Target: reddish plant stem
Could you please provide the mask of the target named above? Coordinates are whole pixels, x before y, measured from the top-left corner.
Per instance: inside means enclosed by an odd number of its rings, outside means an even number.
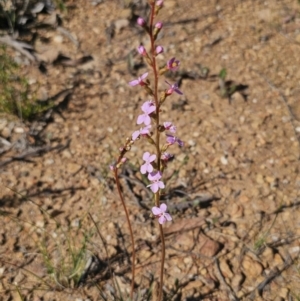
[[[132,277],[131,284],[130,299],[133,300],[133,296],[135,277],[135,259],[136,255],[135,252],[135,248],[134,237],[131,224],[129,217],[129,214],[122,194],[121,189],[120,183],[118,175],[118,170],[116,167],[114,170],[114,175],[118,192],[119,196],[123,206],[123,208],[125,212],[127,223],[129,228],[132,246]]]
[[[151,8],[150,22],[149,29],[149,33],[151,44],[152,66],[153,71],[154,75],[154,99],[156,107],[156,142],[157,164],[157,168],[160,172],[161,168],[160,159],[161,158],[160,141],[160,133],[158,129],[160,118],[159,120],[160,107],[158,95],[158,80],[159,74],[157,68],[155,48],[155,39],[153,33],[153,25],[155,14],[155,4],[154,0],[152,4],[150,4]],[[161,301],[163,296],[163,279],[164,273],[165,251],[165,243],[163,229],[162,225],[159,224],[160,236],[162,244],[161,260],[160,271],[160,283],[158,295],[158,301]],[[158,208],[160,205],[160,196],[159,191],[155,195],[155,204]]]
[[[161,263],[160,274],[160,286],[159,290],[158,301],[162,301],[163,295],[163,283],[164,271],[165,253],[165,241],[164,236],[163,229],[162,225],[159,224],[160,234],[162,245]]]
[[[151,13],[150,18],[149,33],[151,45],[152,65],[152,67],[154,75],[154,99],[156,107],[156,124],[158,128],[159,122],[159,109],[160,111],[158,96],[158,78],[159,76],[157,68],[155,49],[155,40],[153,34],[153,25],[155,14],[155,3],[151,3]],[[160,146],[160,133],[156,128],[156,142],[157,164],[157,169],[160,170],[160,159],[161,155]],[[156,206],[160,207],[159,206],[159,198],[157,199],[156,197]]]

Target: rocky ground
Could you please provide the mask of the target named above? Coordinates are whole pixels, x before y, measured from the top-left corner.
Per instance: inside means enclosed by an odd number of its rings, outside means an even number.
[[[167,186],[163,197],[173,215],[173,221],[165,226],[166,244],[165,300],[300,300],[299,244],[300,226],[299,220],[300,188],[299,164],[300,152],[299,58],[300,42],[300,7],[297,1],[255,1],[247,0],[193,1],[165,0],[165,7],[158,18],[165,24],[159,41],[166,49],[160,57],[161,64],[174,55],[181,61],[181,71],[170,76],[169,81],[179,81],[185,96],[172,96],[164,108],[161,118],[173,121],[177,125],[178,135],[185,143],[185,147],[172,149],[177,156],[166,172]],[[118,155],[118,149],[137,127],[134,122],[145,95],[141,89],[128,87],[128,82],[145,71],[135,48],[141,43],[148,45],[147,37],[134,23],[135,16],[147,13],[143,1],[128,1],[136,4],[131,10],[124,1],[66,1],[67,12],[56,10],[50,15],[38,14],[39,22],[55,25],[37,30],[34,44],[35,62],[12,50],[11,54],[22,66],[21,70],[39,99],[44,102],[54,101],[55,106],[44,115],[29,123],[2,116],[0,122],[1,144],[0,255],[0,300],[120,300],[115,296],[126,296],[130,287],[130,264],[131,246],[124,214],[108,167]],[[139,173],[141,154],[149,147],[137,142],[128,154],[129,160],[120,176],[135,233],[137,256],[136,300],[156,300],[148,294],[158,281],[160,247],[157,223],[150,216],[152,201],[144,179]],[[221,80],[218,75],[224,67],[227,72],[226,80]],[[62,21],[59,26],[55,23],[58,17]]]

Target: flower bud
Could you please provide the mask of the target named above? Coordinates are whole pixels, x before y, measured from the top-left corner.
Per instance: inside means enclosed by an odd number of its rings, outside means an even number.
[[[166,99],[167,95],[165,91],[163,91],[160,96],[160,100],[159,103],[162,104]]]
[[[158,129],[159,132],[164,132],[165,131],[165,127],[162,125],[158,125],[157,129]]]
[[[137,49],[140,55],[145,56],[147,56],[147,53],[145,47],[142,45],[140,45]]]
[[[162,0],[158,0],[156,1],[155,10],[155,15],[159,15],[158,14],[160,10],[163,6],[163,2],[165,1]]]
[[[155,51],[157,56],[159,54],[162,53],[163,53],[164,50],[162,46],[157,46]]]
[[[146,21],[142,18],[140,16],[137,20],[137,24],[141,26],[142,27],[144,27],[146,25]]]
[[[153,34],[154,40],[156,40],[158,34],[162,28],[163,27],[163,23],[161,22],[157,22],[154,27]]]
[[[155,28],[159,29],[159,30],[163,27],[163,23],[162,22],[158,22],[155,24]]]

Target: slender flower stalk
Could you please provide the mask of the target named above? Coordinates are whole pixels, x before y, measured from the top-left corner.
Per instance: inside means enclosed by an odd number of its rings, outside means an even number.
[[[165,243],[163,227],[164,223],[172,221],[172,217],[167,211],[167,205],[160,202],[160,198],[161,192],[166,186],[163,175],[165,169],[169,163],[173,160],[174,156],[166,151],[176,143],[181,147],[185,145],[178,137],[174,135],[177,129],[175,125],[170,121],[166,121],[161,124],[160,117],[161,106],[174,93],[181,95],[183,94],[177,83],[172,84],[166,81],[168,88],[161,92],[159,97],[158,86],[158,81],[161,75],[168,71],[177,71],[181,62],[174,57],[168,60],[163,68],[158,68],[156,57],[159,54],[164,52],[163,46],[156,44],[156,40],[159,33],[163,28],[163,23],[159,21],[155,23],[155,19],[163,5],[164,0],[149,0],[150,9],[149,24],[142,18],[137,19],[138,25],[144,28],[150,39],[150,48],[148,52],[142,44],[137,48],[138,52],[152,70],[154,79],[152,86],[147,78],[148,72],[129,82],[130,87],[141,86],[151,98],[142,104],[141,108],[142,114],[138,115],[136,123],[142,127],[131,134],[131,137],[126,139],[125,145],[120,148],[120,154],[116,163],[110,166],[116,180],[118,193],[124,209],[130,233],[132,244],[132,278],[130,296],[131,300],[133,296],[135,269],[135,256],[134,239],[128,211],[121,191],[121,187],[118,175],[118,170],[126,161],[125,154],[130,150],[132,145],[140,140],[145,140],[155,147],[155,152],[145,151],[142,158],[144,161],[140,168],[141,174],[146,175],[149,181],[148,188],[153,192],[154,198],[154,203],[151,216],[157,218],[161,242],[161,255],[159,279],[158,301],[163,301],[163,295],[164,266],[165,258]],[[161,147],[161,137],[166,141]]]
[[[156,57],[155,36],[151,34],[153,31],[153,25],[155,14],[155,1],[151,5],[150,27],[150,35],[151,47],[152,61],[154,77],[154,98],[156,105],[156,122],[158,126],[160,123],[159,109],[158,88],[158,79],[159,75],[157,71]],[[164,273],[165,251],[165,243],[163,229],[161,224],[159,224],[159,228],[162,245],[161,261],[160,274],[160,282],[158,296],[158,301],[162,301],[163,293],[163,283]],[[160,171],[160,159],[161,155],[160,144],[160,132],[156,130],[156,141],[157,163],[157,167]],[[158,190],[155,194],[155,206],[160,208],[160,195]]]
[[[126,218],[130,233],[132,248],[132,277],[131,282],[130,299],[133,300],[133,296],[135,279],[135,260],[136,256],[135,251],[135,245],[133,232],[130,220],[129,215],[121,189],[118,173],[118,169],[116,168],[114,168],[113,173],[114,171],[114,175],[116,182],[117,189],[118,191],[119,197],[123,206],[124,211],[126,216]]]

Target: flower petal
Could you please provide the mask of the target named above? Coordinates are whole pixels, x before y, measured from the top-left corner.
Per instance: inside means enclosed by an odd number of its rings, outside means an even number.
[[[145,128],[140,129],[140,134],[145,135],[145,134],[149,134],[149,133],[151,126],[152,125],[148,125],[148,126],[143,127]]]
[[[177,94],[182,95],[184,94],[177,88],[174,89],[174,90]]]
[[[164,203],[163,202],[160,206],[161,213],[162,211],[164,213],[167,209],[167,205]]]
[[[156,159],[156,155],[155,154],[151,155],[149,158],[148,156],[148,161],[151,162],[152,162]]]
[[[149,163],[147,166],[147,172],[150,173],[153,171],[153,166]]]
[[[129,84],[131,86],[135,86],[139,84],[139,80],[132,80],[134,81],[130,81]]]
[[[163,182],[161,181],[156,182],[158,183],[159,188],[163,189],[164,187],[165,189],[165,186]]]
[[[145,152],[143,155],[143,159],[144,161],[148,161],[149,159],[150,153],[149,152]]]
[[[172,219],[171,215],[169,213],[165,213],[164,215],[167,220],[167,221],[171,221]]]
[[[157,108],[153,105],[151,105],[147,110],[146,114],[147,113],[149,115],[155,111],[156,109]]]
[[[160,224],[164,224],[166,221],[166,219],[164,215],[160,216],[158,220]]]
[[[171,88],[172,85],[166,80],[165,81]]]
[[[149,125],[150,125],[151,121],[151,118],[147,115],[145,113],[144,117],[144,121],[143,121],[146,126]]]
[[[137,119],[137,124],[141,124],[144,123],[145,119],[145,117],[148,115],[143,114],[141,115],[139,115]]]
[[[140,133],[139,129],[138,131],[135,131],[132,135],[132,140],[134,141],[139,137]]]
[[[155,193],[159,190],[159,186],[158,186],[157,182],[153,182],[155,183],[151,184],[150,189],[151,189],[153,193]]]
[[[180,147],[183,147],[184,146],[184,142],[181,140],[177,138],[177,142]]]
[[[148,72],[144,73],[143,76],[142,74],[140,78],[143,79],[144,79],[148,76]]]
[[[155,207],[152,208],[152,213],[155,215],[160,215],[162,213],[160,208],[155,206]]]
[[[147,112],[152,105],[153,107],[153,103],[150,101],[146,101],[141,107],[141,108],[144,113],[148,113]]]
[[[148,168],[147,164],[143,164],[140,169],[140,171],[142,174],[146,174],[147,170],[147,166]]]

